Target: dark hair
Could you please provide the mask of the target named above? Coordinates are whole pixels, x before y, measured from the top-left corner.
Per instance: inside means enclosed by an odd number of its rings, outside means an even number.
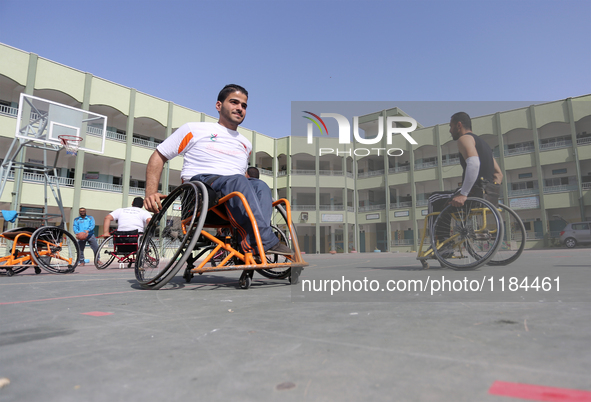
[[[472,129],[470,116],[467,113],[463,112],[458,112],[451,116],[451,122],[454,123],[461,122],[463,127],[466,129],[470,130]]]
[[[142,197],[135,197],[132,203],[133,208],[134,207],[138,207],[139,208],[143,207],[143,203],[144,201]]]
[[[260,176],[258,168],[251,166],[249,168],[248,166],[247,172],[248,176],[252,178],[257,178],[257,180]]]
[[[248,91],[244,88],[241,86],[234,84],[228,84],[219,92],[217,100],[223,103],[230,93],[239,92],[243,93],[248,99]]]

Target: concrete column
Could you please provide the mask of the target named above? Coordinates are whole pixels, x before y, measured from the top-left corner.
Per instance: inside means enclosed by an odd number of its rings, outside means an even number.
[[[15,169],[14,175],[13,190],[11,193],[11,209],[20,213],[21,198],[23,181],[24,169]],[[30,52],[28,66],[27,79],[24,93],[28,95],[33,95],[35,87],[37,66],[38,60],[38,55]],[[24,163],[26,159],[26,147],[23,147],[16,157],[15,162]],[[15,228],[19,226],[18,217],[15,222],[10,224],[10,228]],[[24,108],[24,105],[20,106]]]
[[[548,247],[548,241],[547,237],[548,231],[548,221],[545,207],[544,196],[544,180],[542,167],[540,157],[539,137],[537,129],[535,110],[535,106],[531,105],[529,108],[530,118],[532,126],[532,130],[535,156],[535,166],[538,177],[539,197],[541,218],[543,229],[543,239],[544,247]]]
[[[130,97],[129,114],[126,127],[126,148],[124,165],[123,170],[122,199],[124,204],[127,204],[127,200],[129,195],[131,168],[131,156],[133,144],[134,119],[135,117],[135,100],[137,91],[132,88],[131,90]],[[162,191],[167,191],[163,187]]]
[[[81,204],[82,183],[84,171],[85,152],[80,150],[75,157],[76,158],[74,180],[74,186],[72,208],[70,212],[70,217],[69,222],[73,223],[74,219],[79,216],[78,211],[80,207],[86,207]],[[82,107],[83,110],[89,110],[89,103],[93,76],[86,72],[85,79],[85,83]],[[101,222],[96,222],[97,226],[101,224]],[[65,156],[69,158],[74,156]]]
[[[583,196],[582,181],[582,177],[578,153],[576,133],[576,128],[574,119],[574,115],[572,102],[572,98],[568,98],[566,101],[569,124],[571,134],[572,148],[572,152],[576,168],[576,172],[578,187],[578,195],[580,214],[581,220],[585,222],[585,208]]]
[[[318,254],[320,251],[320,233],[321,214],[319,208],[320,203],[319,190],[319,155],[320,141],[319,137],[314,137],[315,147],[315,197],[316,219],[316,224],[315,228],[316,238],[316,250]]]

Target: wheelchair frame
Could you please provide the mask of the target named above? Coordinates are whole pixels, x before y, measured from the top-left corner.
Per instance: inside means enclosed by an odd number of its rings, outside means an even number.
[[[201,205],[197,205],[191,216],[182,216],[181,225],[182,235],[185,239],[181,247],[186,245],[180,257],[177,252],[174,256],[174,261],[161,272],[149,279],[145,277],[146,269],[143,265],[145,260],[143,254],[154,228],[149,226],[158,225],[173,201],[163,204],[163,209],[152,218],[140,245],[140,254],[136,263],[136,277],[141,286],[148,289],[159,289],[175,276],[185,262],[188,262],[183,276],[188,283],[195,274],[202,274],[208,272],[242,270],[242,274],[239,281],[240,287],[244,289],[250,288],[254,270],[290,270],[287,274],[273,276],[279,279],[288,277],[291,284],[298,283],[302,269],[309,264],[302,258],[297,240],[297,236],[291,220],[291,208],[288,200],[282,199],[273,202],[273,208],[279,211],[285,220],[289,235],[284,234],[284,238],[291,238],[293,256],[285,256],[285,262],[271,262],[270,255],[265,253],[261,240],[257,224],[251,209],[244,195],[238,192],[234,192],[220,198],[216,204],[209,207],[205,213],[200,213],[202,205],[209,206],[209,194],[204,184],[200,182],[186,182],[174,191],[167,197],[178,197],[182,192],[181,186],[195,186],[199,192],[199,201]],[[219,238],[202,229],[207,228],[220,228],[231,227],[225,208],[225,202],[235,197],[239,198],[250,221],[256,241],[255,249],[259,252],[256,257],[250,252],[241,252],[234,242]],[[214,266],[206,266],[220,250],[224,250],[227,254],[225,258]],[[207,215],[212,213],[214,218],[221,219],[221,223],[206,223]],[[205,258],[195,264],[206,253]],[[193,251],[198,253],[193,257]]]
[[[94,264],[97,269],[105,269],[116,260],[120,269],[126,264],[130,269],[136,261],[140,240],[142,233],[137,232],[133,234],[119,234],[115,232],[109,236],[104,238],[98,249],[94,259]],[[118,243],[116,239],[125,239],[135,239],[135,241],[127,243]],[[133,247],[133,251],[123,250],[118,249],[122,246]],[[152,258],[157,258],[157,256],[149,257]],[[150,245],[152,251],[153,250],[152,245]],[[108,249],[112,246],[112,250]]]
[[[8,255],[0,258],[0,269],[4,269],[7,276],[12,276],[32,267],[36,274],[40,274],[41,268],[51,273],[69,273],[74,271],[78,263],[80,251],[77,241],[70,233],[57,226],[44,226],[37,228],[16,228],[3,232],[0,237],[13,242]],[[61,253],[67,240],[71,242],[64,247],[68,250],[67,256]]]
[[[417,255],[417,260],[421,261],[423,268],[428,270],[429,266],[427,260],[433,258],[438,260],[441,266],[461,270],[471,270],[476,269],[492,260],[501,245],[504,234],[504,225],[498,208],[494,206],[484,199],[472,197],[468,197],[465,203],[472,202],[479,202],[483,206],[473,211],[471,210],[466,219],[482,216],[483,227],[472,232],[472,237],[485,236],[495,239],[492,249],[487,251],[483,256],[479,256],[478,253],[467,245],[466,235],[459,232],[452,234],[447,238],[441,241],[435,237],[434,228],[437,223],[437,219],[445,213],[449,213],[452,218],[457,218],[457,213],[450,212],[452,207],[448,204],[441,212],[433,212],[425,216],[423,231]],[[451,263],[445,259],[440,257],[440,252],[446,249],[454,251],[456,248],[460,255],[452,258],[460,259],[472,257],[475,261],[463,267]],[[434,219],[430,228],[431,243],[430,247],[423,251],[423,247],[427,233],[427,228],[432,216]],[[497,230],[489,231],[487,222],[489,210],[492,213],[497,224]],[[515,260],[521,253],[523,249],[523,244],[518,251],[517,255],[511,262]],[[504,265],[503,261],[490,265]]]

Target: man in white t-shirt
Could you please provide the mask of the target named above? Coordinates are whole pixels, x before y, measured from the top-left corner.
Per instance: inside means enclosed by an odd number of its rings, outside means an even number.
[[[179,155],[183,155],[184,159],[181,174],[182,181],[202,181],[223,195],[236,191],[244,195],[255,217],[264,249],[266,253],[286,255],[293,255],[291,249],[280,242],[270,226],[272,211],[272,202],[271,191],[264,181],[247,179],[245,174],[252,148],[251,142],[237,131],[238,125],[242,123],[246,113],[248,93],[243,87],[233,84],[225,86],[220,92],[215,106],[219,114],[218,123],[201,122],[185,123],[156,148],[149,161],[146,170],[146,195],[144,206],[149,212],[157,212],[162,208],[161,200],[167,196],[158,193],[158,185],[165,162]],[[243,251],[257,254],[256,241],[250,221],[239,198],[234,196],[226,204],[229,219],[234,227],[243,229],[238,230],[242,238],[241,245]]]
[[[141,234],[143,232],[145,227],[149,222],[152,216],[150,213],[142,208],[144,201],[142,197],[135,197],[132,203],[132,207],[120,208],[112,212],[105,217],[103,224],[103,236],[109,237],[110,235],[109,231],[110,223],[114,220],[118,222],[118,231],[132,231],[137,229]]]

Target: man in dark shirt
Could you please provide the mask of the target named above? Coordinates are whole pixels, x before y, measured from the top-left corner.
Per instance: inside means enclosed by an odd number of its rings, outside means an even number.
[[[458,112],[451,117],[450,124],[450,132],[453,138],[457,143],[460,156],[460,162],[463,168],[462,185],[457,195],[454,195],[450,203],[454,206],[458,207],[463,206],[466,199],[472,190],[475,184],[485,181],[490,183],[499,184],[502,182],[503,175],[498,165],[493,156],[492,150],[488,144],[479,137],[472,133],[472,129],[470,116],[464,112]]]

